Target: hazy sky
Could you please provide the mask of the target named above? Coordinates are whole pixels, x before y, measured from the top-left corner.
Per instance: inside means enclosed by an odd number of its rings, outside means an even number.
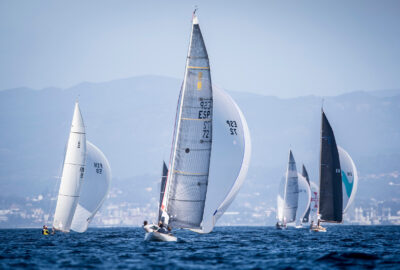
[[[349,91],[400,88],[400,1],[192,1],[30,1],[0,0],[0,89],[24,86],[39,88],[53,86],[65,88],[86,81],[97,82],[148,74],[168,76],[182,79],[190,31],[191,14],[195,5],[199,6],[199,20],[210,58],[213,83],[230,90],[252,92],[286,97],[312,94],[321,95],[334,95]]]

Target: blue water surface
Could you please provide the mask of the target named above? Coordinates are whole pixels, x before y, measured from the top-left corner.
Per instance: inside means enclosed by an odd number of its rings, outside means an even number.
[[[43,236],[40,229],[0,229],[0,269],[17,269],[21,268],[40,269],[70,268],[81,269],[268,269],[272,268],[279,269],[358,269],[363,268],[400,269],[400,226],[329,226],[327,233],[317,233],[304,229],[289,229],[281,232],[272,227],[217,227],[212,233],[203,235],[183,230],[176,231],[179,241],[175,243],[143,242],[144,234],[141,228],[93,228],[82,234],[72,232],[68,234],[59,233],[53,236]]]

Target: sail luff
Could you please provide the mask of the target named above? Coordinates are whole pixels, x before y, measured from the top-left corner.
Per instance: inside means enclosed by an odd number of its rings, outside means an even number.
[[[320,220],[324,222],[341,223],[342,221],[342,209],[343,205],[342,190],[342,184],[341,171],[338,150],[333,131],[328,121],[324,112],[322,110],[321,125],[321,137],[320,160],[320,174],[319,179],[320,183],[319,202],[319,212]]]

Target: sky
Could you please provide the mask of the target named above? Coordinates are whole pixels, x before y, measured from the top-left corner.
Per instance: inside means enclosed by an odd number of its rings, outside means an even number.
[[[99,82],[144,75],[158,75],[182,79],[190,33],[192,12],[197,4],[200,24],[210,59],[213,83],[225,89],[285,97],[292,97],[308,95],[330,96],[358,90],[400,89],[400,1],[245,1],[127,1],[123,0],[113,1],[62,1],[38,0],[34,1],[0,0],[0,90],[25,86],[37,89],[49,87],[67,88],[85,81]]]

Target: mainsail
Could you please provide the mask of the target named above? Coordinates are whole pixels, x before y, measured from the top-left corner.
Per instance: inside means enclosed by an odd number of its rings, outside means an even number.
[[[84,175],[85,168],[86,148],[86,141],[85,128],[78,103],[76,103],[69,137],[67,145],[61,181],[53,224],[53,228],[69,233],[71,224],[79,199],[80,190]]]
[[[309,218],[311,209],[311,191],[310,182],[309,178],[308,173],[303,163],[302,170],[302,177],[304,177],[307,182],[308,185],[310,190],[310,201],[309,206],[302,220],[303,223],[307,223],[309,222]]]
[[[342,182],[343,204],[343,213],[345,213],[349,208],[354,200],[358,185],[358,176],[356,167],[352,159],[348,153],[342,148],[338,145],[340,163],[341,167]]]
[[[341,168],[340,166],[339,155],[333,131],[328,121],[324,112],[322,110],[321,137],[320,168],[320,182],[319,187],[320,191],[319,198],[319,212],[320,220],[324,222],[329,222],[338,223],[342,222],[342,212],[343,208]]]
[[[160,195],[159,206],[159,210],[158,221],[161,221],[162,210],[161,209],[162,200],[164,196],[166,184],[166,182],[168,174],[168,168],[164,161],[163,162],[163,166],[161,178],[160,185]]]
[[[310,215],[310,219],[313,221],[317,219],[316,216],[317,216],[318,208],[318,204],[319,198],[318,194],[319,190],[317,185],[314,182],[310,182],[311,194]]]
[[[108,161],[103,153],[94,145],[87,140],[87,149],[85,173],[80,194],[79,202],[73,217],[71,229],[77,232],[85,232],[87,229],[89,224],[104,202],[107,196],[110,184],[111,174],[111,170]]]
[[[298,175],[294,158],[291,149],[289,155],[289,160],[287,169],[286,173],[284,193],[284,198],[283,196],[284,204],[283,214],[284,216],[284,220],[287,223],[294,222],[296,218],[296,214],[298,206],[298,197],[299,193],[298,180]]]
[[[163,211],[163,216],[168,224],[173,227],[190,228],[199,228],[202,221],[207,190],[210,161],[212,138],[212,122],[213,106],[211,81],[209,60],[204,42],[196,16],[194,14],[193,18],[192,29],[183,86],[181,90],[177,122],[166,189],[161,207]]]

